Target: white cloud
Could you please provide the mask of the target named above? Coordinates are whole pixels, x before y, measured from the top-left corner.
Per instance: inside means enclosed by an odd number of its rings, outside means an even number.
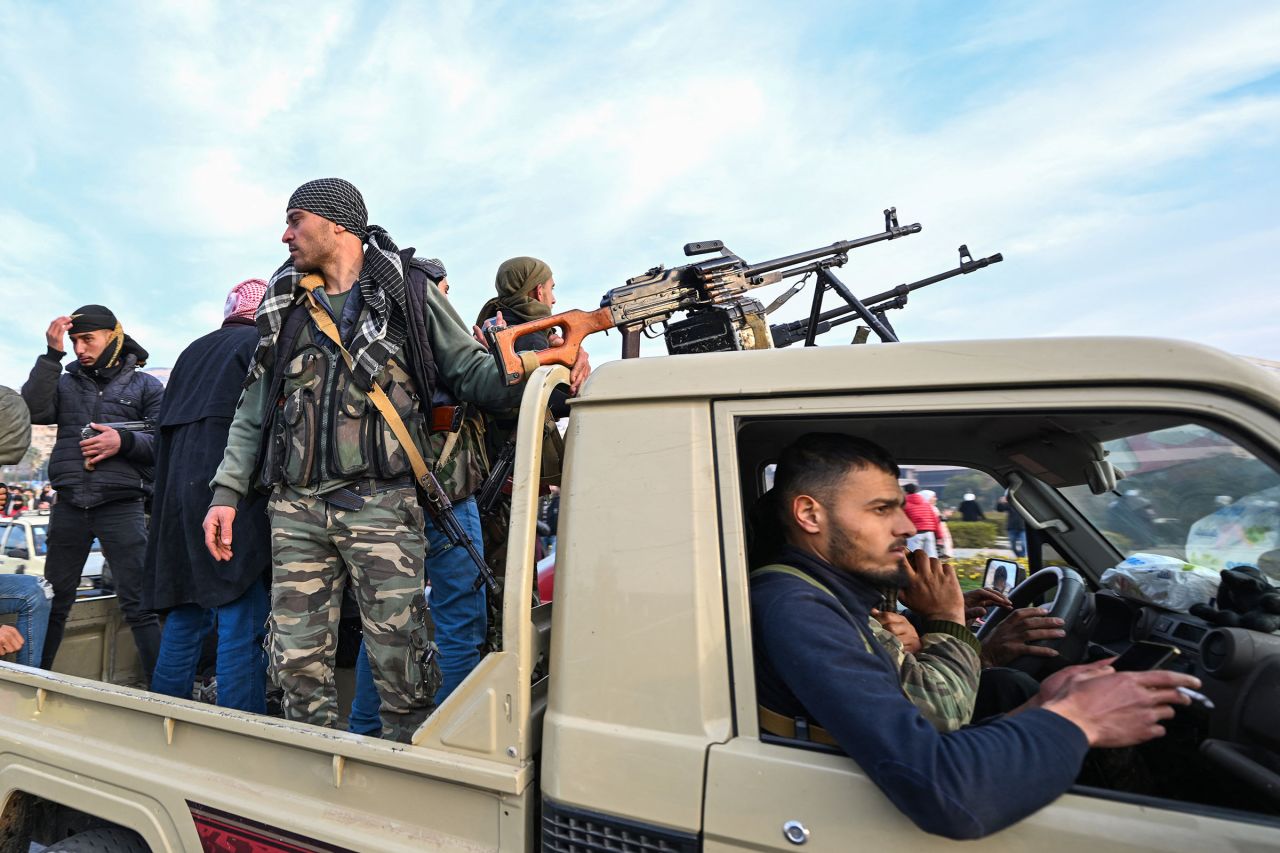
[[[277,242],[284,199],[298,182],[323,175],[344,175],[363,187],[374,217],[400,241],[446,259],[462,316],[475,314],[503,257],[528,253],[545,256],[557,271],[562,306],[594,307],[603,291],[659,262],[678,263],[683,242],[719,237],[752,261],[875,231],[885,204],[926,225],[922,235],[854,254],[844,277],[862,294],[951,266],[961,241],[981,255],[1004,250],[1006,264],[923,292],[898,322],[905,335],[945,337],[1099,331],[1134,304],[1085,305],[1080,294],[1114,294],[1141,281],[1139,300],[1158,305],[1168,292],[1194,300],[1195,277],[1216,269],[1230,281],[1218,293],[1254,298],[1276,283],[1256,246],[1232,245],[1235,230],[1205,227],[1235,206],[1258,215],[1237,228],[1256,237],[1278,225],[1257,199],[1276,173],[1245,179],[1199,172],[1266,161],[1280,134],[1280,98],[1264,88],[1244,97],[1223,94],[1280,70],[1280,10],[1242,5],[1229,14],[1188,4],[1157,18],[1106,6],[991,6],[985,21],[972,11],[949,39],[885,43],[856,35],[870,11],[831,6],[811,13],[711,4],[660,6],[582,1],[546,9],[462,4],[324,5],[302,17],[283,7],[170,4],[137,21],[104,21],[85,46],[90,68],[51,68],[47,57],[71,47],[67,22],[53,11],[5,15],[0,68],[16,89],[5,98],[37,142],[0,142],[11,156],[0,170],[45,204],[23,219],[67,244],[34,257],[71,252],[81,259],[53,274],[25,265],[9,279],[61,294],[39,304],[135,298],[157,364],[210,327],[228,286],[250,275],[266,276],[281,258]],[[927,109],[928,84],[946,92],[951,80],[920,77],[938,62],[958,73],[1017,53],[1042,50],[1055,61],[1020,65],[964,99],[965,109]],[[1149,332],[1220,340],[1221,333],[1184,316],[1216,316],[1222,302],[1208,298],[1205,312],[1148,311]],[[1247,336],[1259,355],[1280,356],[1264,312],[1252,312]],[[1063,272],[1071,258],[1089,258],[1091,273],[1083,286]],[[818,41],[844,25],[851,41],[839,50]],[[1196,193],[1235,193],[1215,207],[1198,204]],[[806,297],[796,297],[778,319],[801,315]],[[616,339],[592,347],[612,355]]]

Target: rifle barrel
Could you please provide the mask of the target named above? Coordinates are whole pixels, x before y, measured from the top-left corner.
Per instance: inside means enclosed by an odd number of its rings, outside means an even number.
[[[997,253],[988,257],[962,263],[959,267],[909,283],[905,283],[862,300],[863,305],[868,309],[874,310],[878,304],[891,300],[935,283],[979,270],[1003,260],[1002,254]],[[804,338],[803,332],[808,329],[809,319],[804,319],[771,327],[775,341],[775,346],[784,347]],[[845,305],[822,313],[817,316],[817,334],[821,334],[844,321],[854,319],[858,313],[852,305]]]
[[[920,232],[923,228],[919,222],[910,225],[897,227],[875,234],[851,240],[834,243],[828,246],[814,249],[766,261],[746,267],[742,272],[748,277],[765,273],[804,263],[833,255],[846,253],[851,250],[875,243]]]
[[[959,267],[909,283],[905,283],[862,300],[865,307],[872,308],[877,304],[951,278],[970,273],[1003,260],[1002,255],[998,253],[988,257],[961,264]],[[843,306],[820,314],[819,321],[831,320],[854,313],[852,306]],[[808,321],[795,321],[800,324]]]

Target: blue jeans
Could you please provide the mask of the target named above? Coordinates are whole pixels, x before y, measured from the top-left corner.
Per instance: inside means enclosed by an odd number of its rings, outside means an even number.
[[[1008,537],[1013,551],[1016,557],[1027,557],[1027,539],[1025,529],[1019,530],[1009,530]]]
[[[37,575],[0,574],[0,613],[18,613],[16,629],[23,637],[24,645],[17,653],[16,663],[26,666],[39,667],[48,625],[51,603]]]
[[[205,637],[217,626],[217,656],[216,669],[218,706],[265,714],[266,659],[263,644],[269,607],[269,595],[265,583],[255,581],[244,594],[231,603],[207,610],[194,605],[184,605],[171,610],[165,622],[158,659],[151,683],[151,691],[181,698],[190,698]]]
[[[442,703],[480,661],[487,630],[486,594],[484,586],[474,589],[479,573],[464,547],[453,547],[429,516],[425,528],[427,540],[427,571],[430,581],[429,607],[435,626],[435,640],[439,648],[442,685],[435,697],[436,704]],[[351,732],[375,735],[381,731],[379,700],[368,661],[362,644],[356,659],[356,687],[348,727]],[[458,520],[479,551],[483,554],[483,538],[476,500],[472,497],[453,505]]]

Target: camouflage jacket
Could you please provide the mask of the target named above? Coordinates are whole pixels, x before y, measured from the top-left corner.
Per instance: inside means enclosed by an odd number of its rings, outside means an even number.
[[[927,621],[920,629],[922,648],[918,654],[909,654],[898,639],[872,617],[868,621],[871,636],[895,667],[904,694],[939,732],[956,731],[970,722],[973,713],[981,667],[979,656],[981,647],[976,638],[966,627],[946,621]],[[775,564],[752,571],[753,576],[759,573],[782,573],[799,578],[834,597],[834,593],[811,575],[789,565]],[[875,653],[864,633],[861,640],[868,653]]]
[[[454,433],[433,433],[430,437],[430,456],[434,473],[451,501],[456,503],[474,495],[480,488],[490,468],[485,447],[485,419],[474,408],[470,407],[455,438],[451,439]]]
[[[980,644],[968,629],[948,622],[926,622],[921,631],[922,650],[914,655],[906,651],[900,640],[872,618],[870,625],[874,638],[896,664],[904,693],[931,724],[941,733],[956,731],[970,722],[973,713],[981,667],[979,658]],[[963,638],[953,630],[957,627],[969,634]]]

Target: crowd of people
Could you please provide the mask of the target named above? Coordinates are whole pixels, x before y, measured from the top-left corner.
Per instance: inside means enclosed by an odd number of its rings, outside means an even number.
[[[17,518],[27,511],[49,511],[56,500],[56,494],[50,483],[43,484],[38,491],[33,487],[0,482],[0,518]]]
[[[247,279],[230,289],[221,326],[187,346],[163,383],[143,370],[149,355],[107,306],[88,304],[49,323],[45,347],[21,392],[33,423],[58,424],[48,472],[59,499],[51,504],[46,565],[47,615],[26,607],[27,623],[44,623],[40,638],[24,622],[0,649],[24,647],[19,662],[53,668],[90,544],[99,539],[150,690],[190,698],[208,637],[216,647],[217,703],[263,713],[273,684],[285,718],[330,727],[339,722],[334,673],[339,618],[358,615],[363,639],[356,661],[357,693],[347,716],[351,730],[406,742],[433,707],[459,685],[491,644],[498,602],[490,600],[470,551],[450,535],[424,485],[432,479],[447,497],[458,524],[482,556],[504,522],[502,491],[484,520],[474,499],[514,427],[522,387],[508,386],[482,342],[479,324],[517,322],[551,314],[554,278],[546,262],[522,256],[500,265],[495,294],[472,326],[449,303],[445,265],[398,247],[384,229],[370,224],[361,192],[345,180],[323,179],[300,186],[285,206],[288,259],[269,279]],[[575,394],[591,368],[583,352],[572,367],[569,394]],[[561,343],[544,335],[516,342],[520,349],[541,349]],[[567,410],[561,393],[547,415],[549,430]],[[485,562],[500,575],[504,561],[491,552]],[[75,359],[64,369],[69,340]]]

